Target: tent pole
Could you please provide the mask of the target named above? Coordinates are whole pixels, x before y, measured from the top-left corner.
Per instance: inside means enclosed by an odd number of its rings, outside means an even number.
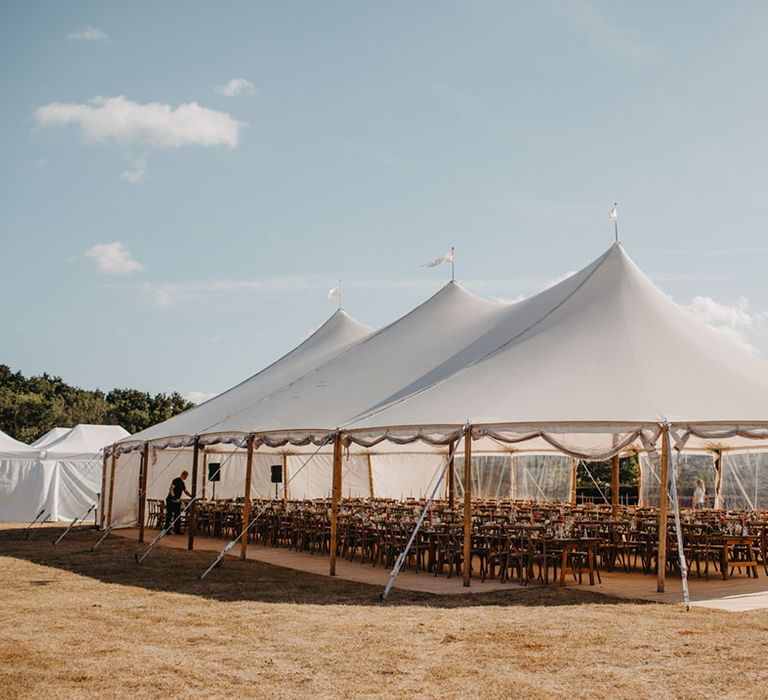
[[[369,452],[367,455],[368,472],[369,480],[370,498],[372,499],[375,497],[374,480],[372,462],[372,456]]]
[[[110,475],[110,489],[107,514],[107,521],[108,527],[112,522],[112,518],[114,494],[115,469],[116,467],[116,451],[113,446],[111,458]]]
[[[456,441],[449,443],[448,484],[448,504],[450,509],[455,508],[455,453]]]
[[[577,475],[579,459],[573,458],[572,461],[572,480],[570,497],[570,501],[571,505],[576,505],[577,495]]]
[[[193,449],[192,479],[191,502],[188,507],[189,508],[188,519],[188,550],[193,550],[196,525],[196,501],[198,478],[199,446],[199,438],[195,437]]]
[[[145,442],[142,453],[140,470],[139,489],[139,543],[144,543],[145,531],[146,494],[149,456],[149,442]]]
[[[102,476],[99,509],[99,527],[101,530],[104,526],[105,516],[106,492],[107,472],[108,453],[105,447],[103,455]]]
[[[287,512],[288,490],[288,455],[283,453],[282,460],[282,475],[284,487],[283,488],[283,507]]]
[[[619,482],[620,462],[619,453],[613,456],[612,465],[612,485],[611,489],[612,501],[612,516],[614,519],[618,517],[619,511],[619,505],[620,489]]]
[[[635,457],[637,469],[637,506],[639,507],[643,506],[642,489],[642,476],[641,461],[640,452],[635,453]]]
[[[471,569],[471,560],[472,512],[472,427],[468,425],[464,435],[465,444],[464,461],[464,532],[463,555],[463,587],[470,587]]]
[[[251,487],[253,460],[254,434],[250,433],[247,439],[247,455],[246,470],[242,516],[241,531],[241,546],[240,559],[245,561],[248,541],[246,530],[250,521]]]
[[[722,469],[722,463],[723,459],[722,454],[722,450],[715,450],[715,458],[717,475],[716,480],[715,498],[714,505],[716,509],[721,509],[721,498],[720,493],[721,489]]]
[[[667,533],[667,492],[668,470],[668,452],[667,435],[669,431],[669,426],[665,425],[662,429],[661,439],[662,443],[661,450],[661,476],[658,533],[657,578],[657,592],[661,593],[665,592],[666,555]]]
[[[205,500],[206,496],[207,469],[208,454],[203,447],[203,463],[201,483],[202,485],[201,489],[202,495],[202,499]]]
[[[341,494],[342,484],[342,441],[341,434],[339,431],[334,438],[333,468],[332,485],[332,503],[331,518],[330,541],[330,567],[329,572],[331,576],[336,576],[336,561],[338,518],[339,502]]]

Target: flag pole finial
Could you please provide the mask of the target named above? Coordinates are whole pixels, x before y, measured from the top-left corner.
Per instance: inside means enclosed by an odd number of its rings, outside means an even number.
[[[609,219],[613,221],[614,225],[615,243],[619,243],[618,226],[618,205],[615,201],[613,207],[609,212]]]
[[[455,283],[455,248],[453,245],[451,248],[451,281]]]

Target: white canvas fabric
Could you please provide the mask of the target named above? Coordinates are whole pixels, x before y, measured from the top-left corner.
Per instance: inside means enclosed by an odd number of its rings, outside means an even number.
[[[237,423],[241,414],[248,411],[249,407],[264,401],[282,387],[295,381],[330,359],[357,344],[372,333],[372,329],[354,320],[344,310],[338,310],[314,333],[296,348],[257,374],[229,390],[175,417],[132,436],[131,442],[136,443],[176,436],[187,436],[219,432],[218,425],[224,423]]]
[[[79,425],[72,429],[54,429],[36,441],[36,446],[27,446],[0,432],[0,521],[11,522],[31,521],[44,508],[44,519],[49,521],[68,520],[83,516],[91,504],[95,504],[101,489],[103,448],[129,435],[127,431],[118,426]]]
[[[45,448],[52,443],[59,440],[70,432],[73,429],[64,427],[55,427],[40,437],[29,446],[39,449]]]
[[[249,432],[280,433],[290,444],[321,440],[327,432],[342,428],[366,448],[383,435],[404,442],[420,438],[445,444],[470,420],[478,437],[489,434],[496,442],[521,444],[536,439],[548,449],[594,458],[632,447],[640,449],[662,420],[671,421],[695,447],[754,437],[760,425],[768,438],[763,397],[768,389],[768,364],[689,316],[645,277],[618,243],[594,262],[561,283],[517,304],[507,305],[480,300],[452,281],[426,302],[387,327],[356,342],[325,361],[277,387],[280,377],[270,380],[270,393],[249,390],[248,382],[184,415],[132,437],[126,444],[178,435],[241,436]],[[704,433],[714,426],[720,431],[713,439]]]
[[[489,303],[451,281],[419,307],[379,331],[371,332],[336,314],[319,332],[280,361],[230,391],[186,413],[120,442],[119,450],[139,449],[146,439],[158,446],[190,445],[195,435],[207,446],[222,441],[243,448],[247,433],[256,433],[258,454],[296,449],[309,454],[318,444],[326,457],[331,451],[329,436],[340,429],[351,454],[372,454],[375,485],[384,479],[389,495],[421,495],[430,478],[416,456],[423,452],[432,465],[462,433],[463,426],[470,423],[477,453],[559,454],[594,460],[657,447],[663,425],[670,425],[676,448],[687,450],[768,446],[768,364],[693,318],[647,279],[618,242],[580,271],[551,288],[515,304]],[[565,459],[559,484],[567,484],[568,463]],[[339,326],[347,331],[344,340],[336,339]],[[386,476],[380,472],[387,459],[391,462]],[[305,480],[321,472],[308,470]]]
[[[0,455],[10,457],[36,455],[37,451],[32,447],[24,443],[13,438],[0,430]]]

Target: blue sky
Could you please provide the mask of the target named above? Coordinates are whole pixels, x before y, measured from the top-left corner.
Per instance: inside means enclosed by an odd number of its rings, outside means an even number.
[[[4,322],[0,360],[28,374],[48,371],[86,388],[124,386],[201,395],[221,391],[256,371],[301,341],[334,310],[325,292],[342,278],[346,310],[375,327],[391,321],[433,293],[450,276],[448,267],[418,267],[456,245],[458,281],[480,295],[508,300],[531,294],[596,257],[613,242],[608,207],[618,200],[622,238],[628,251],[658,285],[693,312],[763,355],[768,354],[765,207],[768,166],[767,5],[763,3],[552,1],[538,2],[4,2],[0,8],[0,152],[0,231],[4,254],[0,285]]]

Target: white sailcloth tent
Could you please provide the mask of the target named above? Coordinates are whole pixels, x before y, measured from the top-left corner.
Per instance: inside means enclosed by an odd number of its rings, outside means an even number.
[[[70,429],[55,428],[28,446],[0,433],[0,521],[13,522],[29,522],[44,509],[44,520],[72,520],[83,515],[89,506],[96,503],[102,487],[103,448],[127,436],[128,432],[119,426],[83,425]]]
[[[335,343],[333,350],[290,365],[291,371],[267,371],[197,408],[119,442],[113,449],[123,475],[114,486],[131,518],[136,518],[140,458],[150,450],[182,453],[186,469],[193,444],[200,450],[226,449],[243,455],[251,435],[255,456],[270,462],[283,454],[300,466],[313,452],[330,462],[334,455],[349,470],[350,461],[368,460],[371,481],[386,475],[386,495],[408,495],[407,485],[418,483],[422,492],[451,445],[465,435],[474,455],[504,455],[511,461],[536,455],[599,460],[637,452],[657,461],[667,434],[676,452],[699,450],[718,457],[768,446],[768,364],[693,318],[645,277],[618,242],[589,265],[555,286],[513,305],[481,300],[452,281],[410,313],[377,332],[360,334],[351,343]],[[347,495],[344,473],[340,492]],[[330,480],[326,480],[324,494],[331,490]]]

